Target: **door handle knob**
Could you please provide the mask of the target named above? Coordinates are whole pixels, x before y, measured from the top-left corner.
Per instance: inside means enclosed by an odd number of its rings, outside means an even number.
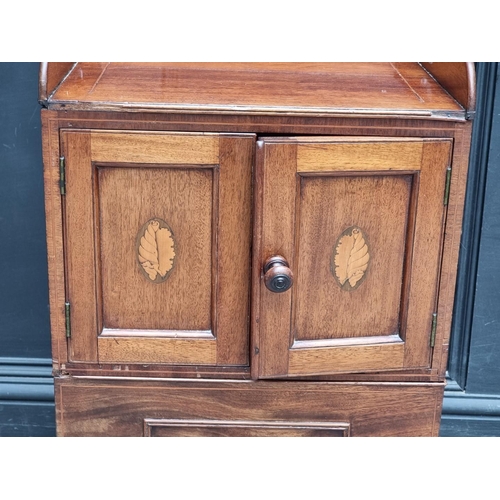
[[[265,286],[272,292],[277,293],[282,293],[288,290],[293,285],[293,274],[286,259],[279,255],[269,258],[265,263],[263,269]]]

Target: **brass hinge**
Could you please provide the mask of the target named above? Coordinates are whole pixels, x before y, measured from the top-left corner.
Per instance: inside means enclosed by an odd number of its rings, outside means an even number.
[[[66,193],[66,186],[65,165],[65,157],[61,156],[59,160],[60,176],[60,191],[61,195],[65,195]]]
[[[437,326],[437,313],[433,313],[432,318],[431,336],[430,339],[430,346],[433,348],[435,345],[435,341]]]
[[[444,205],[447,206],[448,204],[450,192],[451,174],[451,166],[448,166],[446,170],[445,192],[444,195]]]
[[[69,338],[71,337],[71,333],[70,316],[70,303],[66,301],[65,306],[65,321],[66,333],[66,337]]]

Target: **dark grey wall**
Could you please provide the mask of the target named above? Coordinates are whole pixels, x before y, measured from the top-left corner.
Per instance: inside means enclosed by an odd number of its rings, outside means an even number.
[[[441,436],[500,436],[500,218],[500,87],[499,76],[500,66],[496,63],[478,63],[477,68],[478,107],[473,129],[470,169],[464,220],[464,230],[462,240],[449,366],[450,379],[445,395],[441,428]]]
[[[40,106],[37,101],[39,63],[0,63],[0,306],[0,436],[54,435],[54,419],[53,386],[51,378],[48,291],[43,193],[43,176],[41,146]]]
[[[50,357],[47,272],[43,194],[43,178],[41,152],[41,141],[40,106],[37,101],[38,63],[0,63],[0,166],[1,170],[0,195],[0,274],[2,282],[0,288],[0,356],[33,357]]]
[[[480,392],[484,394],[500,394],[500,388],[500,239],[500,91],[497,91],[494,100],[490,147],[485,190],[484,205],[478,267],[476,279],[476,291],[472,329],[474,334],[471,338],[468,375],[466,386],[467,390],[475,393]]]
[[[55,434],[53,394],[53,385],[51,377],[47,274],[39,106],[37,101],[38,63],[0,63],[0,383],[0,436],[50,436]],[[478,68],[478,110],[474,125],[472,152],[453,329],[449,371],[450,379],[445,395],[441,436],[500,436],[500,259],[497,255],[500,242],[500,92],[497,63],[479,63]]]

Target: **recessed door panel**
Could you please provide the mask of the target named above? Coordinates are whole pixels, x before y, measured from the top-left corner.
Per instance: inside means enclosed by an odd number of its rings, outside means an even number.
[[[97,167],[100,255],[101,255],[103,323],[105,328],[114,329],[179,331],[186,330],[212,331],[212,285],[211,272],[213,265],[212,245],[214,169]]]
[[[262,213],[256,224],[261,272],[254,284],[259,289],[258,304],[255,309],[254,376],[262,378],[423,368],[429,366],[431,350],[430,338],[437,297],[442,241],[446,211],[443,200],[452,144],[450,140],[362,138],[269,138],[258,142],[257,173]],[[291,288],[270,285],[291,280]],[[277,257],[281,267],[269,268]]]
[[[70,360],[77,362],[197,364],[210,365],[244,365],[248,363],[248,330],[251,229],[251,179],[254,139],[252,135],[231,136],[207,134],[67,130],[62,132],[62,149],[66,159],[67,192],[64,201],[67,278],[67,299],[71,307]],[[240,279],[232,279],[236,270]]]
[[[294,300],[296,330],[295,339],[300,340],[349,338],[398,334],[406,234],[413,175],[359,175],[322,177],[314,176],[299,176],[300,194],[297,210],[299,218],[297,230],[297,267]]]

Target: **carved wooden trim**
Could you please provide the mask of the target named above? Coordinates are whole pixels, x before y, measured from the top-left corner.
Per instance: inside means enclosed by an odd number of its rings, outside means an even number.
[[[143,275],[149,280],[154,283],[162,283],[167,279],[174,265],[176,253],[175,250],[175,244],[172,231],[168,225],[164,220],[158,218],[154,218],[147,221],[141,228],[137,236],[136,241],[137,258]]]

